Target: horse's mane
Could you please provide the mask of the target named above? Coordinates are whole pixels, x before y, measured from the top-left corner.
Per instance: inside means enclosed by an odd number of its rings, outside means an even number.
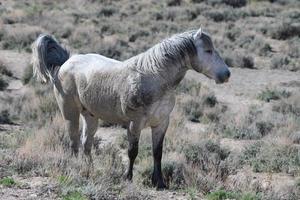
[[[191,55],[195,55],[196,51],[196,48],[193,41],[193,34],[196,31],[190,31],[186,32],[172,36],[172,37],[168,38],[157,44],[145,52],[136,56],[134,59],[134,68],[141,73],[149,74],[158,74],[162,70],[164,70],[175,65],[185,65],[186,61]]]

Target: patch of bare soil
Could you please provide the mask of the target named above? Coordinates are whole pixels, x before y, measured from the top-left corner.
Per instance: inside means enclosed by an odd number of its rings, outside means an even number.
[[[9,50],[0,50],[1,60],[6,67],[7,65],[8,71],[9,69],[12,73],[13,71],[13,76],[19,79],[21,78],[25,69],[28,65],[30,62],[30,54],[28,53],[11,51]]]
[[[257,70],[234,68],[230,68],[231,76],[229,82],[224,84],[219,85],[215,84],[213,80],[209,79],[204,76],[190,70],[187,74],[187,79],[192,79],[208,87],[214,91],[217,98],[220,102],[224,102],[231,110],[234,113],[241,112],[250,105],[262,105],[264,102],[257,100],[258,93],[267,87],[280,87],[287,88],[291,91],[299,89],[296,87],[289,87],[290,84],[296,83],[300,81],[300,72],[293,72],[281,70],[269,70],[263,69]]]

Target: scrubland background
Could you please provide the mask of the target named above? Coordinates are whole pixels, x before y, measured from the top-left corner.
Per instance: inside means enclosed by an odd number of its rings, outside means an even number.
[[[241,199],[247,200],[262,199],[300,199],[300,193],[300,4],[298,0],[168,0],[162,1],[148,0],[65,0],[1,0],[0,5],[0,163],[0,199],[60,199],[69,200],[98,199]],[[51,33],[73,53],[97,53],[119,60],[124,60],[144,51],[171,35],[193,29],[198,29],[200,26],[212,36],[215,46],[231,68],[232,76],[229,83],[220,86],[195,72],[189,72],[177,89],[177,101],[164,144],[163,171],[169,190],[157,191],[151,187],[150,178],[152,167],[151,138],[149,130],[143,131],[132,184],[122,180],[127,162],[127,146],[126,131],[120,127],[102,122],[96,134],[93,152],[94,165],[89,167],[81,155],[77,158],[70,157],[69,140],[50,85],[43,85],[32,79],[32,67],[30,63],[31,43],[42,33]]]

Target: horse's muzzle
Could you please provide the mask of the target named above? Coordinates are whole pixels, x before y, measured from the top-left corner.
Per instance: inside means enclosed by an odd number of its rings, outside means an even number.
[[[218,74],[216,81],[217,84],[221,84],[229,81],[229,80],[231,74],[229,70],[227,69],[223,72]]]

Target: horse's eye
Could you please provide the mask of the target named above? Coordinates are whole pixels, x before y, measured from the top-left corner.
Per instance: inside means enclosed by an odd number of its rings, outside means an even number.
[[[214,52],[211,50],[206,50],[205,52],[209,54],[212,54]]]

